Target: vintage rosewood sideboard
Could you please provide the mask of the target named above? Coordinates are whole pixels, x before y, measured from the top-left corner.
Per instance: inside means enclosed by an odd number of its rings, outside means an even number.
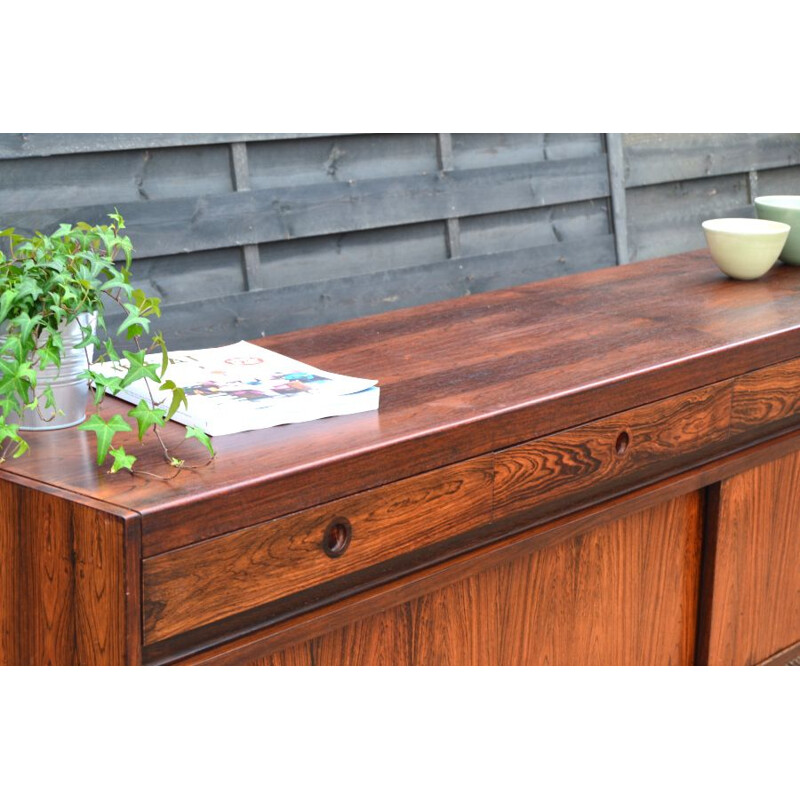
[[[698,251],[272,337],[260,343],[328,370],[380,379],[381,410],[214,439],[219,455],[209,467],[168,482],[105,473],[94,464],[91,436],[74,428],[31,435],[31,453],[0,468],[0,664],[786,664],[800,656],[800,269],[778,266],[757,282],[729,281]],[[129,441],[143,468],[160,469],[157,447]],[[124,403],[111,400],[105,414],[128,410]],[[167,436],[182,439],[182,428],[172,424]]]

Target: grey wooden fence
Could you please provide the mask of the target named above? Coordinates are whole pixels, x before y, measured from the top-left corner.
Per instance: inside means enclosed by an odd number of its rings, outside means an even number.
[[[700,224],[703,220],[723,216],[753,216],[752,199],[758,195],[785,194],[800,195],[800,134],[625,134],[621,137],[624,154],[624,179],[626,187],[628,259],[633,261],[706,247]]]
[[[0,226],[50,231],[63,221],[101,221],[115,206],[124,215],[135,249],[137,283],[163,297],[162,325],[172,347],[199,347],[335,321],[703,246],[698,222],[715,215],[744,212],[753,193],[800,193],[800,135],[783,135],[577,134],[0,134]]]

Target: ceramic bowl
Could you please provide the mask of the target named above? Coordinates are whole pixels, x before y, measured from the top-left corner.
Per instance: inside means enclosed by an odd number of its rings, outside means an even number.
[[[785,263],[793,265],[800,265],[800,195],[782,195],[757,197],[754,201],[757,216],[761,219],[781,222],[790,225],[791,231],[779,257]]]
[[[785,243],[790,231],[790,225],[780,222],[760,219],[738,218],[722,218],[704,221],[702,226],[712,258],[719,268],[727,275],[733,278],[743,280],[752,280],[763,276],[775,263]]]

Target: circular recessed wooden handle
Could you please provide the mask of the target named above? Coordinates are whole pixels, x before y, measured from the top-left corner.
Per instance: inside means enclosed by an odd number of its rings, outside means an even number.
[[[618,436],[615,445],[615,451],[618,456],[624,455],[627,450],[630,443],[630,434],[626,431],[622,431]]]
[[[334,558],[340,557],[348,549],[352,535],[352,527],[350,521],[343,517],[338,517],[331,520],[326,529],[323,536],[322,546],[324,551],[329,557]]]

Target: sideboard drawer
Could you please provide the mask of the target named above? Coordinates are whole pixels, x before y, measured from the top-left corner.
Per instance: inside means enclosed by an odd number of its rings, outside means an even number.
[[[259,606],[446,539],[491,520],[492,460],[488,455],[385,486],[143,560],[144,643],[148,645]]]
[[[757,370],[737,378],[734,382],[732,416],[732,433],[741,436],[756,430],[760,434],[793,424],[800,420],[800,359],[794,359]]]
[[[723,446],[729,435],[732,381],[728,380],[643,406],[501,451],[495,456],[495,515],[535,509],[545,513],[551,511],[568,496],[571,508],[578,501],[587,501],[613,491],[616,485],[630,487],[632,481],[663,474],[702,458]]]

